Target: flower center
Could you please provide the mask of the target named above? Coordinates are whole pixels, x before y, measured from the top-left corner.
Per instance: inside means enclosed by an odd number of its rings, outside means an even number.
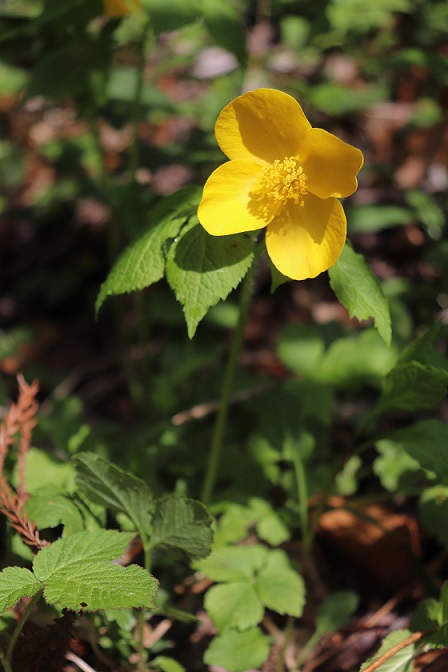
[[[275,160],[273,164],[264,168],[261,177],[261,183],[268,197],[275,202],[284,202],[291,200],[303,207],[304,203],[303,197],[308,193],[307,184],[308,179],[301,166],[297,164],[297,160],[293,157],[288,157],[283,160]]]

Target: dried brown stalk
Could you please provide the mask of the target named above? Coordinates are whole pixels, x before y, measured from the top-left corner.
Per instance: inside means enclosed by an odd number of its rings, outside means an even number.
[[[39,387],[38,382],[34,381],[29,385],[25,380],[22,374],[18,375],[19,394],[17,402],[12,404],[6,414],[3,422],[0,428],[0,476],[2,475],[4,462],[8,451],[9,446],[15,442],[18,434],[20,438],[18,453],[19,481],[18,491],[22,496],[25,491],[25,463],[26,455],[30,446],[32,431],[37,422],[36,415],[38,408],[36,397]]]
[[[9,520],[11,525],[20,535],[24,543],[37,550],[49,545],[45,540],[41,540],[35,526],[30,520],[24,508],[26,500],[25,489],[25,466],[26,456],[30,446],[33,429],[37,423],[36,416],[38,405],[36,397],[39,388],[37,380],[29,385],[22,375],[18,375],[19,393],[17,402],[11,405],[5,416],[4,420],[0,427],[0,510]],[[18,452],[18,461],[19,483],[16,495],[3,475],[4,461],[10,447],[19,437]]]
[[[7,482],[5,478],[0,478],[0,510],[9,520],[11,525],[20,535],[24,543],[38,551],[50,543],[41,539],[34,523],[32,523],[24,509],[25,499],[14,492]]]

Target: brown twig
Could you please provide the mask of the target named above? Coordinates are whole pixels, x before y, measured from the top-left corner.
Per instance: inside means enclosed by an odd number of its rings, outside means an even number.
[[[9,520],[11,525],[20,535],[24,543],[37,550],[49,545],[46,541],[41,539],[34,524],[29,518],[24,508],[26,500],[25,489],[25,470],[26,456],[30,446],[33,429],[37,423],[36,416],[38,405],[36,398],[39,387],[36,380],[29,385],[21,374],[18,377],[19,393],[17,402],[13,403],[5,415],[3,422],[0,426],[0,510]],[[19,435],[18,460],[19,483],[16,494],[12,489],[3,474],[4,462],[9,448],[15,441]]]
[[[439,628],[433,628],[427,630],[414,633],[395,645],[390,649],[376,659],[376,660],[363,670],[363,672],[374,672],[397,653],[408,646],[431,634]]]
[[[0,510],[9,520],[11,525],[20,535],[24,543],[38,551],[50,543],[41,539],[34,523],[32,523],[24,509],[25,500],[17,494],[15,494],[7,482],[5,478],[0,478]]]
[[[15,442],[17,435],[21,436],[18,451],[18,459],[19,481],[18,491],[19,495],[23,496],[25,492],[25,463],[26,457],[31,441],[32,431],[37,422],[36,418],[36,414],[38,407],[36,396],[39,389],[38,381],[34,381],[29,385],[25,380],[22,374],[18,375],[19,394],[17,402],[12,404],[5,416],[3,422],[0,427],[0,476],[2,475],[4,463],[9,447]]]

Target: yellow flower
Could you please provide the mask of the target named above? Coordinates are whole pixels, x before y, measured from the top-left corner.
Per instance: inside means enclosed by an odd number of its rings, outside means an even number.
[[[356,176],[363,164],[362,152],[320,128],[312,128],[300,106],[291,96],[273,89],[258,89],[240,96],[223,109],[215,125],[215,135],[222,150],[230,160],[215,170],[206,182],[198,213],[199,221],[208,233],[217,236],[256,230],[266,226],[266,247],[272,262],[282,274],[296,280],[312,278],[331,267],[337,260],[344,246],[346,235],[346,217],[339,199],[351,195],[357,188]]]
[[[114,17],[119,17],[137,13],[142,10],[140,0],[103,0],[104,8],[104,12],[107,16]]]

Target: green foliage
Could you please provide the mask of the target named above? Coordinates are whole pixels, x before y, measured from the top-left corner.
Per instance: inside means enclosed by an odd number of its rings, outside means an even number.
[[[361,255],[355,253],[350,245],[346,244],[337,262],[329,271],[331,285],[339,300],[347,309],[351,318],[356,317],[360,320],[372,318],[379,333],[388,346],[391,341],[391,323],[388,305],[377,279]]]
[[[197,190],[187,189],[165,200],[159,207],[153,209],[151,213],[151,224],[149,230],[126,249],[117,261],[103,284],[99,293],[96,304],[97,312],[108,296],[133,292],[149,286],[162,278],[165,270],[166,256],[164,249],[165,245],[176,237],[181,227],[187,220],[193,204],[197,202]]]
[[[64,491],[57,487],[50,485],[37,489],[26,503],[26,509],[28,514],[40,529],[51,528],[55,528],[59,525],[63,524],[64,528],[63,536],[70,535],[85,529],[85,522],[82,508],[75,503]]]
[[[392,20],[392,12],[396,11],[401,12],[406,12],[411,8],[411,4],[410,0],[380,0],[373,5],[366,0],[331,0],[327,8],[327,16],[332,26],[343,34],[345,34],[350,31],[357,33],[363,34]]]
[[[17,567],[6,567],[0,574],[0,614],[2,614],[8,609],[16,604],[22,597],[33,597],[42,587],[40,583],[31,571],[25,568]]]
[[[246,39],[240,19],[232,5],[224,0],[200,0],[200,9],[204,19],[205,25],[211,36],[215,42],[235,55],[242,67],[245,67],[247,59],[247,52]]]
[[[157,588],[157,581],[142,568],[135,565],[124,567],[111,563],[124,553],[133,535],[107,530],[96,532],[81,532],[55,542],[51,546],[40,551],[33,563],[33,570],[36,577],[42,584],[46,601],[54,605],[77,611],[96,611],[102,609],[121,609],[141,607],[153,608],[155,595]]]
[[[430,471],[439,479],[443,481],[448,480],[448,456],[446,452],[446,448],[448,439],[448,426],[437,420],[431,419],[429,420],[422,420],[407,428],[395,431],[389,434],[388,438],[402,448],[417,461],[422,468]]]
[[[41,589],[48,604],[77,611],[93,611],[113,608],[152,607],[158,582],[142,568],[135,565],[126,568],[112,563],[124,553],[133,535],[110,531],[102,530],[95,532],[80,532],[65,539],[60,539],[38,553],[33,562],[33,573],[24,568],[10,567],[1,572],[0,591],[2,612],[13,605],[24,596],[32,597]]]
[[[381,672],[411,672],[413,665],[413,660],[415,653],[415,644],[410,644],[400,650],[379,667],[377,669]],[[360,672],[365,669],[381,656],[412,634],[409,630],[403,629],[392,632],[385,637],[378,652],[364,663],[360,669]]]
[[[259,545],[240,547],[224,547],[215,549],[209,557],[197,564],[198,569],[209,578],[223,583],[212,588],[206,593],[205,606],[219,633],[234,629],[244,631],[252,628],[260,622],[266,608],[282,614],[298,617],[302,614],[305,597],[305,590],[302,578],[291,569],[286,554],[279,550],[269,550]]]
[[[409,0],[300,0],[273,0],[267,12],[254,12],[254,3],[222,0],[142,0],[142,12],[130,17],[105,17],[103,0],[4,0],[0,14],[0,212],[3,216],[1,317],[8,326],[0,334],[1,402],[5,409],[12,391],[11,375],[23,368],[27,379],[40,378],[42,409],[29,451],[19,441],[1,456],[1,476],[17,490],[21,511],[9,511],[1,495],[1,514],[24,516],[30,537],[35,527],[50,544],[34,555],[15,528],[1,529],[0,654],[5,671],[14,662],[3,657],[11,637],[20,634],[20,655],[34,636],[23,627],[31,598],[36,628],[63,609],[82,614],[81,639],[88,630],[92,653],[103,652],[111,669],[132,668],[177,672],[207,665],[235,672],[259,669],[270,655],[282,667],[283,648],[266,636],[266,609],[274,612],[275,626],[299,643],[297,666],[327,646],[325,634],[341,630],[355,611],[370,608],[369,597],[349,590],[351,556],[346,557],[344,587],[324,545],[320,548],[334,592],[321,601],[290,564],[291,557],[310,567],[319,513],[338,502],[370,520],[362,505],[389,499],[424,530],[425,556],[414,558],[416,567],[448,543],[448,431],[444,420],[448,373],[446,353],[447,268],[446,175],[437,142],[443,131],[447,60],[444,50],[448,6],[444,0],[413,3]],[[381,282],[349,242],[329,273],[330,285],[352,319],[373,325],[350,323],[334,302],[325,277],[294,284],[260,254],[264,234],[211,237],[198,225],[196,213],[202,190],[179,184],[202,182],[223,159],[212,132],[219,111],[246,87],[261,84],[288,91],[299,100],[312,122],[367,150],[358,194],[344,202],[350,239],[381,271]],[[437,598],[417,599],[409,628],[388,635],[368,665],[396,645],[399,650],[378,669],[383,672],[411,671],[413,657],[425,648],[448,646],[448,583]],[[249,339],[229,390],[229,407],[223,417],[222,369],[228,341],[223,331],[236,328],[240,310],[232,295],[257,259],[254,303],[246,333]],[[222,450],[210,512],[195,498],[200,491],[215,411],[222,426]],[[173,639],[192,635],[202,603],[217,631],[201,660],[187,660],[202,653]],[[178,626],[145,651],[147,623],[155,616],[188,624],[188,635]],[[188,561],[213,584],[203,595],[196,592]],[[94,323],[93,299],[103,278],[96,302],[97,313],[109,296],[111,307]],[[211,74],[220,54],[233,69],[229,74]],[[427,635],[416,644],[398,647],[408,635],[423,631]],[[59,640],[51,641],[51,625],[39,634],[57,654]],[[212,67],[204,76],[196,66],[204,56]],[[129,300],[125,294],[151,290]],[[320,586],[320,562],[313,565]]]
[[[190,339],[194,336],[197,326],[206,314],[209,308],[213,306],[220,300],[227,298],[230,292],[237,287],[251,266],[253,259],[253,240],[248,237],[237,236],[212,237],[193,218],[170,248],[166,267],[167,279],[183,309]]]
[[[343,627],[349,618],[357,608],[359,600],[358,596],[354,593],[350,591],[340,591],[330,595],[320,604],[316,616],[316,631],[320,636],[324,634],[336,631]]]
[[[212,520],[205,507],[199,502],[181,497],[168,497],[156,501],[152,528],[151,545],[171,549],[178,549],[186,553],[193,559],[201,559],[209,554],[213,536],[211,528]]]
[[[215,665],[224,666],[230,672],[243,672],[246,670],[256,668],[266,660],[269,652],[269,639],[264,635],[256,627],[242,632],[231,630],[227,631],[215,638],[205,653],[204,660],[208,665]]]
[[[132,521],[137,531],[144,535],[149,528],[153,506],[151,492],[147,485],[137,477],[126,473],[114,465],[110,464],[96,455],[87,453],[82,453],[72,458],[77,472],[77,481],[79,490],[91,501],[112,511],[125,513]]]

